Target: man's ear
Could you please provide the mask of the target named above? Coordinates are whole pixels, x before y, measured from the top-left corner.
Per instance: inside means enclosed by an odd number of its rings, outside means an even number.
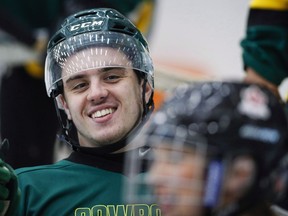
[[[64,96],[63,95],[59,95],[57,99],[58,99],[57,102],[60,103],[58,106],[61,105],[61,106],[64,110],[66,114],[68,119],[71,120],[72,120],[71,114],[67,103]]]
[[[145,99],[146,103],[148,103],[151,96],[153,92],[153,89],[151,85],[147,82],[146,81],[146,85],[145,92],[146,90],[145,95]]]

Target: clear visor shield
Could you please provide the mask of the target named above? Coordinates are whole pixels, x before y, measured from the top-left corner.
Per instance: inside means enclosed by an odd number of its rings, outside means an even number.
[[[158,205],[164,215],[168,214],[166,207],[169,206],[170,211],[176,211],[180,215],[186,215],[181,211],[189,212],[188,216],[193,212],[202,211],[204,203],[206,183],[207,157],[208,152],[206,144],[198,141],[189,144],[184,136],[175,128],[174,133],[170,136],[153,135],[142,135],[137,142],[142,142],[144,147],[130,152],[126,154],[126,162],[125,167],[126,173],[129,177],[125,185],[125,198],[129,203],[133,202],[138,203],[153,203]]]
[[[153,88],[153,79],[154,73],[153,64],[148,51],[138,40],[128,35],[115,32],[88,32],[90,33],[81,34],[67,39],[53,47],[47,54],[45,66],[45,83],[48,96],[51,96],[51,92],[57,88],[57,83],[63,79],[76,74],[76,73],[94,69],[113,67],[121,67],[136,70],[147,74],[147,80]]]
[[[129,177],[125,185],[125,191],[124,198],[130,203],[153,203],[158,205],[162,215],[173,215],[190,216],[192,211],[194,215],[202,215],[203,211],[208,210],[223,212],[230,211],[230,207],[248,194],[255,183],[257,170],[255,159],[249,153],[240,151],[235,155],[216,157],[220,150],[212,146],[202,137],[196,136],[181,126],[171,126],[164,124],[157,127],[149,134],[142,134],[135,143],[139,143],[145,147],[126,153],[126,162],[125,166],[126,174]]]

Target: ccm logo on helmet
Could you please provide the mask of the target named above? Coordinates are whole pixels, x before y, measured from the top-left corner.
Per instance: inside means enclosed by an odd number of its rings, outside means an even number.
[[[98,26],[102,25],[103,21],[94,21],[92,22],[88,21],[90,22],[86,22],[79,24],[73,25],[70,27],[70,31],[74,31],[79,29],[82,28],[90,27],[94,26]]]

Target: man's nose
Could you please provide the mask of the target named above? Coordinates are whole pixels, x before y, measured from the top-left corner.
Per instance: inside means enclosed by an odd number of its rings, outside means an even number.
[[[89,88],[89,91],[87,96],[87,100],[96,102],[105,99],[108,95],[108,90],[101,82],[97,81],[91,81]]]

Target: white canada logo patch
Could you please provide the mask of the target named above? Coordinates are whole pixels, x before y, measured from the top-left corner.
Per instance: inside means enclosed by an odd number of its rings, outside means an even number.
[[[263,93],[259,87],[255,86],[249,86],[249,87],[241,91],[240,96],[240,100],[241,100],[238,106],[238,109],[240,113],[246,115],[251,118],[256,119],[262,119],[264,120],[269,118],[271,114],[268,105],[268,100],[267,96]]]

